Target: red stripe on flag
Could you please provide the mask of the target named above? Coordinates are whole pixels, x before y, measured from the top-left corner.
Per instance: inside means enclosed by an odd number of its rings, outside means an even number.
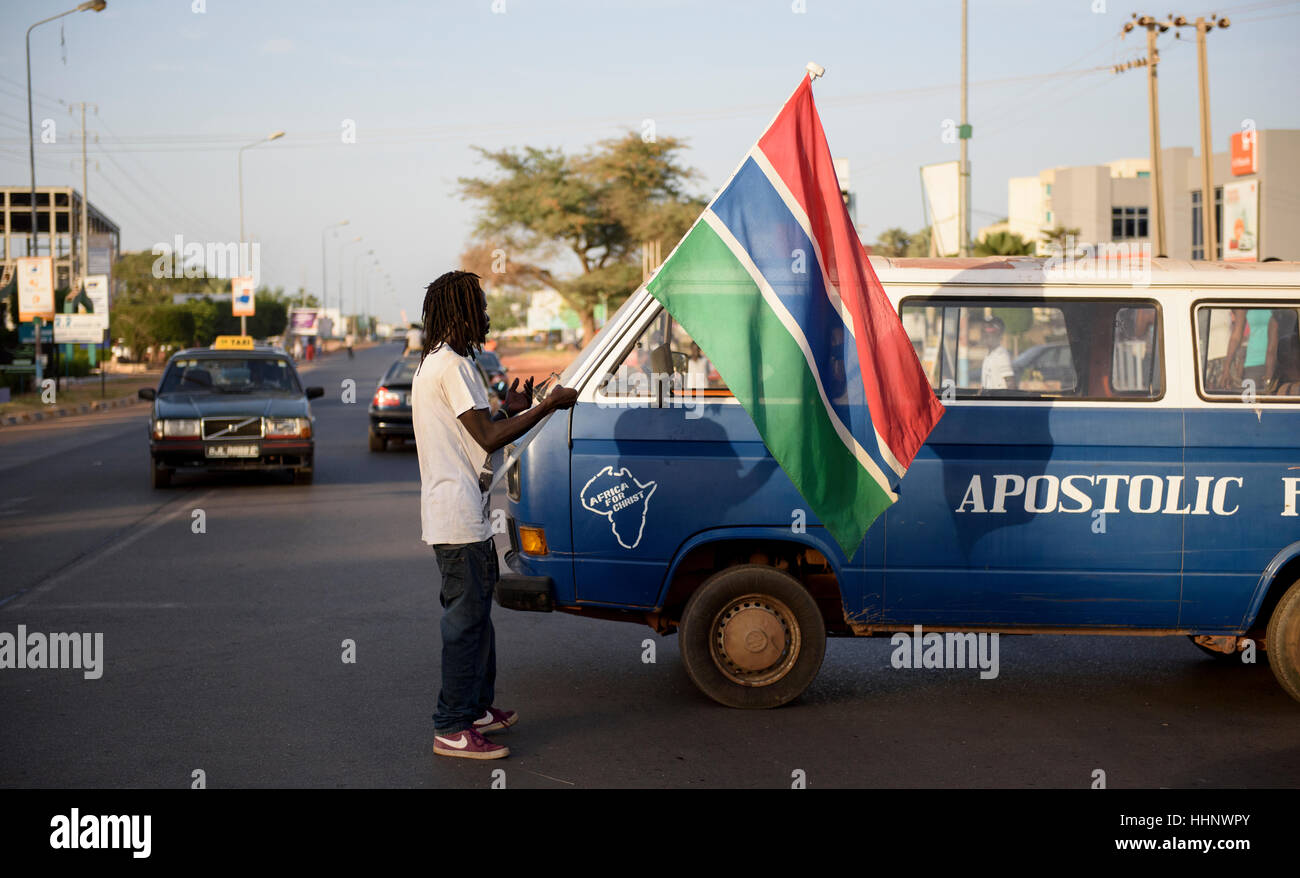
[[[908,336],[870,264],[843,202],[826,138],[813,100],[811,81],[807,76],[757,144],[807,215],[828,276],[851,315],[867,402],[875,427],[899,462],[907,467],[943,413]]]

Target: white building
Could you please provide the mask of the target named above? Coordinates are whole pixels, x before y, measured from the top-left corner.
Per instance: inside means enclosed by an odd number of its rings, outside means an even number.
[[[1236,134],[1231,138],[1230,151],[1212,156],[1215,191],[1216,226],[1219,231],[1219,259],[1254,261],[1269,258],[1300,260],[1300,130],[1262,130]],[[1093,166],[1057,167],[1039,172],[1038,176],[1011,178],[1008,187],[1008,229],[1028,241],[1039,241],[1041,254],[1043,231],[1058,226],[1079,229],[1079,243],[1152,243],[1150,162],[1145,158],[1127,158]],[[1166,255],[1178,259],[1204,259],[1201,235],[1201,160],[1189,146],[1162,150]],[[1225,191],[1228,198],[1225,229]]]

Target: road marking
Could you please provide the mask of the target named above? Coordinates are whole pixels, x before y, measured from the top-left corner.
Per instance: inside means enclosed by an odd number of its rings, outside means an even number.
[[[0,608],[10,609],[27,605],[35,598],[48,592],[58,585],[85,571],[109,556],[129,546],[150,533],[201,504],[203,499],[215,493],[216,489],[210,489],[196,496],[191,490],[176,497],[142,517],[131,525],[116,532],[100,543],[58,569],[33,586],[0,602]]]

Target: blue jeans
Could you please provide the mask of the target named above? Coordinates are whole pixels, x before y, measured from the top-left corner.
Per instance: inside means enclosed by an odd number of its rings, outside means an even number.
[[[440,599],[444,612],[441,622],[442,649],[441,654],[442,682],[433,719],[436,735],[453,735],[469,727],[493,704],[496,664],[494,631],[490,616],[494,588],[499,578],[498,558],[493,538],[479,543],[434,545],[434,550],[442,578]]]

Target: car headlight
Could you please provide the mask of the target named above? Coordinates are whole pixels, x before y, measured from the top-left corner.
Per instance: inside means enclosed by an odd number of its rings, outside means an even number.
[[[294,438],[307,437],[311,435],[311,427],[310,420],[306,418],[268,418],[265,422],[265,437],[270,438]]]
[[[196,419],[160,419],[154,422],[154,438],[196,438],[200,436],[200,421]]]

